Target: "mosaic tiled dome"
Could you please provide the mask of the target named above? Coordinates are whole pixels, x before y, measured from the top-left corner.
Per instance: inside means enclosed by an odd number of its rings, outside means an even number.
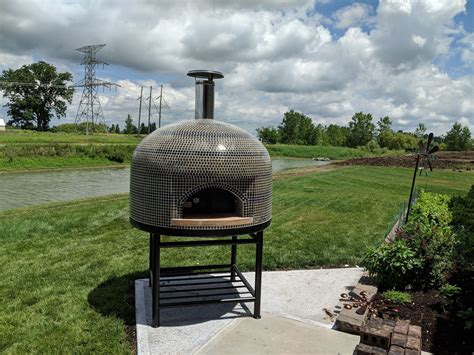
[[[133,155],[131,169],[131,222],[140,229],[174,235],[195,235],[199,230],[201,235],[218,235],[212,231],[230,232],[237,234],[261,230],[270,224],[271,217],[272,170],[270,157],[266,149],[256,138],[245,131],[233,125],[211,119],[195,119],[166,126],[157,130],[145,138],[137,147]],[[184,226],[172,222],[181,220],[187,208],[192,208],[194,203],[199,204],[199,191],[205,190],[219,195],[232,195],[235,199],[240,217],[249,217],[234,225],[230,224],[217,226],[210,225]]]

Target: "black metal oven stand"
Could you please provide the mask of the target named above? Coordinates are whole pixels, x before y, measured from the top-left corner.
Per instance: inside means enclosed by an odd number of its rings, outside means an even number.
[[[160,327],[160,309],[216,303],[231,303],[254,302],[254,318],[260,318],[262,270],[263,235],[262,231],[245,236],[232,236],[216,239],[209,239],[186,241],[162,242],[160,234],[150,233],[149,281],[152,288],[152,327]],[[231,257],[230,264],[207,265],[164,268],[160,268],[160,252],[162,248],[192,247],[199,246],[227,246],[231,245]],[[255,275],[255,289],[247,281],[237,265],[237,246],[241,244],[255,244],[256,248]]]

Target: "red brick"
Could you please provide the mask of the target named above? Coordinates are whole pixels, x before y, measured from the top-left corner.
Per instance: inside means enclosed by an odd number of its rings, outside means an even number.
[[[354,354],[357,355],[386,355],[386,351],[383,349],[365,344],[358,344],[355,349]]]
[[[395,345],[400,347],[405,348],[407,341],[407,335],[402,334],[398,333],[394,333],[392,336],[391,341],[391,345]]]
[[[404,349],[401,347],[394,345],[393,344],[390,348],[389,352],[388,350],[388,355],[403,355],[404,353]]]
[[[406,348],[415,350],[420,351],[421,349],[421,339],[416,337],[408,336],[407,341]]]
[[[418,338],[421,338],[421,327],[416,325],[410,325],[408,331],[408,335],[411,336]]]
[[[406,334],[404,335],[408,334],[408,330],[410,322],[411,321],[403,320],[397,320],[394,329],[394,331],[395,333]]]

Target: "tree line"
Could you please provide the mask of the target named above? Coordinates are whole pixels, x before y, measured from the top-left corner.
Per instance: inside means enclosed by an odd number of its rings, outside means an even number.
[[[284,114],[282,121],[277,127],[270,126],[258,128],[257,133],[258,137],[263,143],[270,144],[324,145],[347,147],[364,147],[370,150],[381,148],[393,150],[412,150],[417,149],[419,140],[427,134],[425,125],[421,122],[414,132],[393,131],[392,126],[392,121],[389,116],[381,117],[375,124],[372,114],[360,112],[355,113],[346,127],[335,124],[324,125],[320,124],[314,124],[312,118],[296,111],[290,110]],[[468,127],[462,127],[460,123],[455,123],[450,131],[443,137],[435,137],[436,142],[443,145],[448,150],[468,150],[472,146],[471,133]]]

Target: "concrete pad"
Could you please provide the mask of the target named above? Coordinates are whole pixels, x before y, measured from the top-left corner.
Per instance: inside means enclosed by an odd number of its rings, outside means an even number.
[[[356,268],[346,268],[342,269],[328,269],[264,272],[262,280],[262,303],[263,321],[250,318],[253,307],[252,303],[247,304],[250,310],[243,304],[217,304],[202,306],[171,309],[165,309],[161,311],[161,328],[151,328],[151,290],[148,286],[148,279],[136,280],[135,284],[137,333],[137,354],[160,354],[193,353],[209,342],[214,336],[219,337],[220,332],[234,320],[253,322],[255,329],[260,329],[264,332],[265,318],[274,315],[313,324],[318,324],[330,329],[334,323],[326,314],[323,307],[333,311],[338,303],[340,293],[345,292],[356,284],[362,273],[362,269]],[[254,278],[254,273],[243,273],[252,285]]]
[[[357,283],[363,273],[362,268],[346,268],[342,269],[326,269],[306,270],[276,271],[264,272],[262,278],[262,311],[295,319],[300,319],[324,324],[329,327],[333,326],[335,320],[331,320],[323,309],[334,310],[339,302],[340,294],[353,288]],[[254,281],[254,273],[243,273],[252,285]]]
[[[207,344],[197,351],[197,354],[269,354],[352,354],[359,341],[359,336],[344,333],[300,321],[285,318],[269,314],[263,314],[262,319],[243,318],[235,321],[221,332]]]

